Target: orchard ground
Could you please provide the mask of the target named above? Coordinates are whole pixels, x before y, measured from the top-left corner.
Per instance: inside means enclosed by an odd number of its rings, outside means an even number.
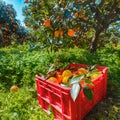
[[[40,108],[38,103],[36,90],[35,83],[35,75],[38,74],[45,74],[49,68],[53,63],[56,57],[60,64],[59,68],[64,67],[70,63],[97,64],[107,66],[109,70],[108,77],[108,81],[107,98],[103,101],[97,104],[93,109],[85,118],[85,120],[119,120],[120,118],[120,89],[119,87],[120,83],[119,79],[120,65],[120,60],[119,62],[120,56],[120,44],[116,47],[115,47],[111,45],[107,45],[106,47],[91,54],[89,51],[82,49],[77,48],[63,49],[59,50],[59,52],[53,52],[49,53],[45,50],[41,50],[39,47],[35,49],[31,52],[29,51],[30,47],[29,45],[20,45],[18,46],[1,48],[0,51],[0,57],[1,55],[0,62],[0,97],[0,119],[3,120],[42,120],[53,120],[54,118],[53,114],[49,115],[49,116]],[[19,87],[19,88],[17,92],[10,92],[10,87],[15,84]]]

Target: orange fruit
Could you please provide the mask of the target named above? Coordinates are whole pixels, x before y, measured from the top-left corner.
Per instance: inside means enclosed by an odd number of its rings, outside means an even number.
[[[75,14],[75,17],[78,17],[79,15],[77,11]]]
[[[57,75],[56,77],[58,81],[59,85],[62,81],[62,75]]]
[[[82,17],[86,20],[88,20],[88,16],[86,16]]]
[[[98,72],[94,72],[90,74],[90,76],[91,80],[92,80],[98,77],[101,73],[99,70]]]
[[[79,27],[75,30],[78,31],[80,30],[80,27]]]
[[[81,68],[79,69],[78,69],[75,73],[79,75],[83,74],[87,74],[88,73],[86,69],[85,68]]]
[[[25,26],[30,26],[29,23],[25,23]]]
[[[68,83],[69,76],[65,76],[64,78],[63,76],[62,83]]]
[[[58,78],[52,77],[51,76],[48,80],[55,83],[59,83],[57,79]]]
[[[84,81],[80,81],[79,83],[82,87],[85,83]]]
[[[85,10],[81,9],[80,12],[82,14],[86,13],[85,12]]]
[[[63,34],[65,32],[61,30],[59,34],[60,34],[61,37]]]
[[[47,27],[49,27],[51,23],[49,19],[48,19],[44,21],[44,25]]]
[[[62,74],[62,77],[68,76],[72,76],[72,72],[69,70],[64,70]]]
[[[72,29],[69,29],[68,32],[68,36],[73,37],[75,33],[76,32]]]
[[[19,88],[18,86],[14,85],[10,88],[10,92],[17,92]]]
[[[14,14],[10,14],[10,15],[13,19],[14,15]]]
[[[63,83],[67,83],[70,76],[71,77],[72,76],[72,72],[69,70],[65,70],[62,74],[62,81]]]
[[[28,0],[25,0],[24,3],[28,3]]]
[[[57,31],[54,31],[54,35],[55,37],[59,37],[59,31],[55,30]]]
[[[64,32],[62,30],[60,31],[56,30],[55,32],[54,30],[54,36],[57,37],[62,36]]]

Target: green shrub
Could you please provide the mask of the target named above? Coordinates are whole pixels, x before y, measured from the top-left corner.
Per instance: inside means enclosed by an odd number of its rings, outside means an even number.
[[[120,64],[120,46],[116,47],[114,47],[109,45],[108,44],[105,48],[101,49],[94,53],[90,53],[89,51],[82,49],[77,48],[71,49],[65,49],[60,52],[57,54],[57,58],[61,64],[65,67],[64,65],[71,63],[81,63],[91,65],[95,64],[108,67],[109,73],[108,71],[109,75],[109,79],[114,82],[120,82],[119,78]]]
[[[48,116],[47,115],[42,109],[41,110],[38,104],[35,88],[33,89],[34,88],[23,87],[18,90],[18,92],[8,92],[4,93],[0,92],[0,120],[53,120],[53,116],[52,115]]]
[[[83,49],[76,48],[70,49],[66,49],[60,50],[57,52],[51,52],[49,53],[40,49],[38,50],[33,50],[31,53],[29,50],[29,46],[23,45],[25,46],[18,46],[18,48],[14,48],[12,47],[8,49],[8,48],[1,49],[0,52],[1,57],[0,60],[0,83],[5,86],[9,88],[9,87],[14,84],[21,85],[27,84],[25,85],[34,85],[35,81],[35,75],[37,74],[41,74],[45,75],[47,72],[50,66],[56,61],[59,63],[57,67],[59,69],[64,67],[71,63],[80,63],[92,65],[95,64],[106,66],[108,67],[109,71],[109,78],[111,81],[112,82],[120,82],[119,80],[120,62],[119,58],[120,54],[120,47],[115,48],[111,46],[105,46],[107,47],[100,50],[99,49],[96,53],[92,54],[88,51]]]
[[[8,89],[12,84],[24,85],[23,84],[29,85],[33,85],[35,82],[34,78],[36,73],[41,73],[45,74],[49,67],[50,67],[50,63],[53,63],[53,54],[48,54],[44,52],[38,51],[29,52],[29,48],[25,47],[27,46],[23,46],[20,48],[21,47],[15,48],[5,48],[0,50],[1,57],[0,60],[0,79],[1,79],[0,83],[5,85],[7,87],[8,85]]]
[[[120,62],[120,46],[116,47],[109,46],[109,45],[93,54],[92,55],[89,51],[77,48],[69,49],[64,49],[57,52],[55,53],[53,52],[49,53],[45,51],[47,50],[36,49],[31,52],[30,53],[28,44],[23,46],[18,46],[17,48],[13,47],[8,48],[0,49],[0,120],[53,120],[53,115],[48,116],[47,114],[40,109],[37,99],[37,97],[35,85],[35,75],[38,74],[46,74],[49,68],[53,63],[55,61],[59,62],[57,68],[63,68],[69,64],[71,63],[75,63],[92,64],[90,65],[97,64],[107,66],[109,70],[108,79],[109,86],[108,87],[108,99],[105,100],[107,101],[102,102],[96,106],[93,110],[90,115],[86,116],[85,120],[101,119],[105,120],[109,119],[115,119],[115,120],[119,119],[120,115],[119,100],[120,91],[118,82],[120,82],[119,80]],[[7,88],[9,89],[13,84],[17,84],[20,88],[17,92],[8,92]]]

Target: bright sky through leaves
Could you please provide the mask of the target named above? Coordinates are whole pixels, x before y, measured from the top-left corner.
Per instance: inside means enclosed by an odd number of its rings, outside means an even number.
[[[25,6],[24,1],[25,0],[2,0],[4,1],[8,4],[12,4],[17,13],[17,19],[19,19],[22,23],[23,25],[24,16],[22,14],[22,8]]]

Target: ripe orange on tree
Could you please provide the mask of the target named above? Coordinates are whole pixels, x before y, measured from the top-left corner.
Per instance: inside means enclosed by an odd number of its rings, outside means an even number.
[[[25,23],[25,26],[30,26],[30,24],[29,23]]]
[[[79,15],[77,11],[75,14],[75,17],[78,17]]]
[[[61,30],[60,31],[56,30],[55,32],[54,30],[54,36],[57,37],[62,36],[64,32]]]
[[[28,0],[25,0],[24,3],[28,3]]]
[[[73,37],[75,35],[75,31],[73,29],[69,29],[67,34],[69,35],[67,36]]]
[[[59,37],[59,31],[57,29],[55,32],[54,30],[54,35],[55,37]]]
[[[47,28],[48,27],[51,25],[50,19],[46,19],[44,22],[44,24]]]
[[[60,34],[61,37],[64,33],[64,31],[62,29],[59,34]]]

